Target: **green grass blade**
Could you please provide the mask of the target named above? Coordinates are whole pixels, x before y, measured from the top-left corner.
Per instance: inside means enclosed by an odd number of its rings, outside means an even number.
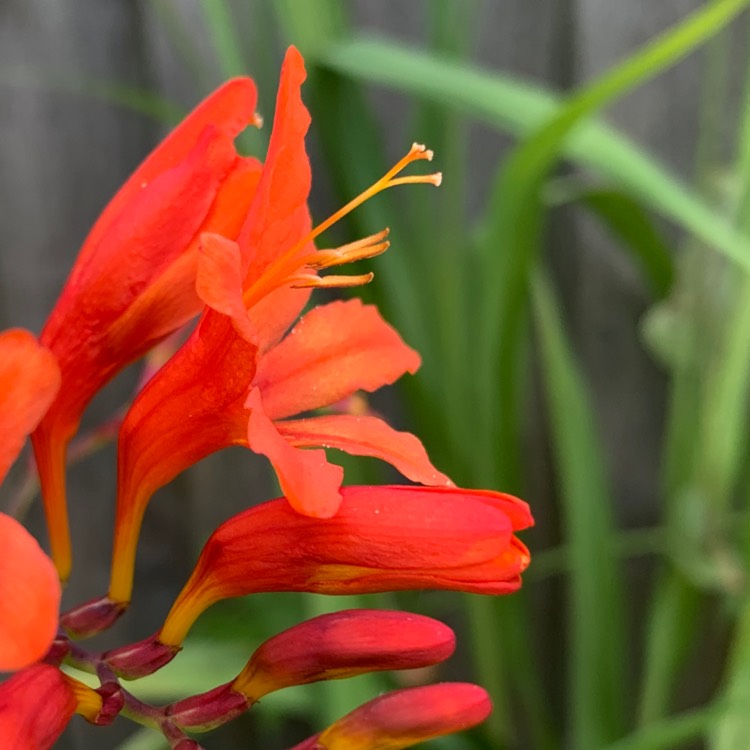
[[[327,66],[355,79],[379,84],[420,96],[521,138],[534,132],[556,113],[562,98],[543,87],[426,52],[408,49],[396,43],[377,39],[358,38],[337,44],[326,50],[321,61]],[[750,243],[664,167],[658,160],[612,128],[593,119],[580,124],[564,144],[563,152],[566,157],[597,172],[635,199],[668,218],[750,270]],[[728,18],[722,14],[705,33],[711,33],[718,21],[726,22]],[[735,6],[719,9],[736,15]],[[747,5],[736,0],[731,6]]]
[[[273,4],[276,19],[287,41],[298,46],[305,56],[315,60],[318,51],[348,36],[350,29],[350,23],[345,5],[339,0],[315,0],[315,2],[299,2],[299,0],[275,0]]]
[[[560,323],[560,313],[548,284],[541,275],[534,279],[533,290],[534,316],[539,341],[546,399],[563,504],[564,534],[568,544],[572,571],[571,579],[570,646],[571,661],[569,709],[574,747],[597,748],[614,739],[623,728],[626,702],[623,698],[623,665],[629,662],[625,648],[621,582],[613,544],[612,498],[605,476],[605,463],[586,390]]]
[[[223,75],[229,77],[246,74],[248,69],[232,15],[232,7],[224,0],[200,0],[199,6],[213,42],[213,47]]]
[[[713,705],[708,707],[691,710],[659,721],[645,727],[633,734],[607,746],[604,750],[675,750],[706,735],[716,720],[719,708]],[[741,748],[748,747],[746,742]]]
[[[5,86],[29,90],[58,91],[96,99],[141,114],[161,123],[173,125],[180,121],[186,113],[185,109],[150,91],[137,87],[102,81],[73,74],[61,74],[56,71],[26,68],[13,68],[7,67],[0,70],[0,86]]]
[[[615,237],[619,239],[630,252],[643,277],[656,300],[666,297],[674,280],[674,264],[670,248],[640,204],[620,191],[603,188],[598,189],[585,189],[569,197],[580,203],[601,221]]]

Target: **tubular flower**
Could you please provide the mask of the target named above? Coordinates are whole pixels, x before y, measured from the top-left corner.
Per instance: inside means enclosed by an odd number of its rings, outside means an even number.
[[[491,711],[492,706],[486,691],[476,685],[465,683],[444,683],[422,687],[411,688],[388,693],[361,706],[337,721],[321,733],[298,744],[291,750],[396,750],[414,745],[420,742],[470,728],[484,721]]]
[[[301,591],[330,594],[350,594],[428,588],[495,594],[512,592],[521,586],[520,574],[529,563],[529,553],[513,533],[533,524],[527,505],[513,496],[487,491],[393,486],[389,487],[343,487],[344,500],[337,515],[329,519],[313,519],[294,512],[282,498],[249,509],[222,524],[209,539],[200,555],[196,568],[171,609],[157,639],[163,646],[178,648],[195,620],[206,608],[219,600],[258,592]]]
[[[61,595],[60,584],[51,561],[24,527],[10,516],[0,513],[0,652],[0,670],[17,670],[42,658],[49,648],[57,629],[59,604]],[[58,391],[60,380],[59,368],[52,354],[38,344],[32,334],[19,328],[0,332],[0,483],[4,479],[9,468],[20,452],[26,437],[36,426]]]
[[[125,366],[145,353],[150,347],[198,313],[203,305],[194,291],[200,233],[209,231],[237,237],[260,175],[260,165],[256,160],[237,156],[233,142],[236,135],[255,119],[256,86],[248,79],[233,79],[202,102],[147,158],[109,203],[86,239],[67,282],[39,338],[55,355],[62,371],[62,390],[32,437],[41,481],[53,557],[61,579],[68,578],[71,560],[65,491],[65,462],[67,445],[77,430],[83,410],[97,391]]]
[[[330,517],[341,504],[342,469],[327,462],[324,450],[297,450],[322,445],[387,460],[412,480],[431,485],[450,485],[450,480],[433,467],[417,437],[396,431],[376,417],[340,415],[287,419],[334,403],[360,390],[372,391],[419,367],[420,359],[382,319],[376,310],[357,301],[335,303],[314,309],[283,339],[309,297],[309,287],[361,283],[370,277],[319,277],[316,270],[381,252],[387,247],[384,233],[336,250],[317,251],[312,243],[316,235],[371,194],[403,182],[435,182],[435,176],[395,177],[407,163],[430,155],[418,146],[375,186],[311,232],[307,203],[311,178],[304,140],[311,119],[299,95],[305,72],[301,55],[292,47],[283,66],[269,151],[247,219],[236,242],[216,234],[203,234],[197,280],[198,291],[208,307],[192,336],[141,392],[124,420],[119,441],[117,518],[109,599],[118,605],[130,601],[137,538],[145,509],[154,492],[196,461],[229,445],[243,445],[270,458],[286,497],[296,510],[311,516]]]

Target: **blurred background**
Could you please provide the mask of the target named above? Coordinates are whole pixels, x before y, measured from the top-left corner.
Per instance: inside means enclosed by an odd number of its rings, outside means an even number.
[[[501,599],[422,593],[340,600],[300,596],[262,596],[216,606],[202,619],[178,660],[132,690],[155,702],[202,691],[231,678],[262,639],[308,616],[349,606],[396,606],[445,619],[460,636],[457,656],[429,674],[387,675],[313,686],[270,696],[248,716],[204,738],[206,748],[288,747],[388,687],[447,679],[474,679],[492,692],[496,712],[483,728],[429,745],[438,749],[745,748],[750,744],[750,603],[745,576],[750,553],[747,399],[750,380],[750,212],[750,105],[746,0],[374,0],[3,0],[0,4],[0,325],[41,329],[88,229],[117,187],[173,123],[223,79],[247,73],[258,82],[264,130],[241,137],[240,148],[262,156],[270,129],[281,58],[291,42],[306,56],[309,76],[303,95],[312,113],[313,216],[320,221],[375,180],[417,140],[433,148],[444,186],[404,188],[376,197],[328,234],[326,246],[391,227],[392,249],[366,266],[377,278],[358,294],[375,303],[424,358],[420,373],[370,399],[370,407],[422,438],[437,466],[461,485],[510,491],[530,501],[538,526],[523,536],[534,556],[521,594]],[[134,605],[102,647],[145,637],[157,629],[208,535],[221,520],[276,493],[265,465],[240,449],[209,458],[160,492],[148,511],[139,554]],[[114,493],[115,447],[107,441],[70,469],[69,484],[76,564],[66,598],[71,605],[106,590]],[[139,750],[166,748],[158,736],[119,719],[113,731],[94,730],[75,720],[59,745],[66,750],[106,747]],[[109,419],[131,398],[138,368],[117,379],[89,408],[84,431]],[[41,514],[18,466],[0,497],[2,509],[25,514],[43,538]],[[349,483],[398,480],[375,462],[343,458]]]

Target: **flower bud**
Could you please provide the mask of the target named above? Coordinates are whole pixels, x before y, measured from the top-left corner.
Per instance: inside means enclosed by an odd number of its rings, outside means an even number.
[[[260,646],[232,685],[233,689],[243,693],[253,702],[269,693],[282,688],[324,680],[346,678],[373,671],[409,669],[433,665],[447,659],[455,649],[455,636],[448,626],[428,617],[395,611],[363,610],[349,610],[320,616],[297,625],[273,637]]]
[[[104,662],[121,678],[130,680],[149,675],[171,661],[181,648],[168,646],[158,641],[155,635],[145,640],[106,652],[103,656]]]
[[[322,732],[295,746],[292,750],[399,750],[427,740],[467,729],[485,720],[491,711],[491,703],[486,691],[476,685],[465,683],[443,683],[441,684],[395,691],[384,695],[361,706],[337,721]]]

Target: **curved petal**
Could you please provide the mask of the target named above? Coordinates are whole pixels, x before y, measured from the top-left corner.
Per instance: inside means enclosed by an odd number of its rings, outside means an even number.
[[[110,597],[116,602],[124,603],[130,600],[135,553],[142,517],[153,493],[191,465],[214,452],[231,445],[245,444],[247,419],[244,402],[255,371],[256,349],[238,335],[227,317],[209,309],[187,341],[145,386],[135,399],[122,424],[118,444],[118,488]]]
[[[22,449],[26,436],[33,431],[56,396],[60,385],[60,371],[56,360],[50,351],[39,345],[32,334],[22,329],[11,329],[0,333],[0,483],[4,479],[10,467]]]
[[[306,77],[304,62],[296,48],[290,47],[286,54],[281,71],[273,127],[263,171],[253,203],[238,241],[242,251],[242,268],[247,280],[245,288],[286,250],[290,250],[308,232],[309,220],[307,201],[311,184],[311,171],[304,140],[312,118],[301,100],[301,86]]]
[[[204,303],[216,311],[229,317],[238,333],[248,342],[255,344],[256,340],[243,299],[241,260],[240,248],[237,243],[217,234],[204,234],[201,238],[200,254],[196,284],[198,294]]]
[[[244,406],[251,410],[248,425],[248,445],[252,450],[269,458],[277,475],[282,491],[294,509],[304,515],[319,518],[329,518],[335,514],[341,503],[340,487],[343,480],[343,468],[327,462],[324,450],[303,451],[292,447],[279,433],[264,411],[260,392],[256,387],[250,393]]]
[[[405,344],[397,332],[383,320],[377,308],[355,300],[339,301],[315,308],[305,315],[284,340],[261,358],[255,380],[263,395],[264,408],[271,419],[276,420],[328,405],[347,397],[358,390],[373,391],[394,381],[406,372],[414,373],[420,365],[420,356]]]
[[[100,240],[108,231],[113,221],[141,190],[160,174],[181,162],[192,149],[205,129],[210,125],[233,140],[248,124],[257,120],[255,109],[257,101],[257,90],[251,78],[241,77],[228,81],[213,92],[188,114],[159,144],[146,158],[110,201],[91,230],[79,255],[79,262],[83,262],[97,246]]]
[[[150,284],[133,302],[113,325],[108,334],[108,345],[114,350],[142,351],[152,346],[154,342],[171,333],[177,322],[193,316],[199,308],[196,280],[202,234],[196,234],[182,253],[165,269]],[[201,233],[214,233],[231,238],[238,236],[260,176],[261,166],[257,160],[250,158],[242,158],[237,160],[216,194],[215,199],[200,228]],[[148,321],[148,330],[144,331],[143,321]]]
[[[0,611],[0,670],[18,670],[41,659],[47,652],[57,631],[61,588],[54,565],[31,534],[18,521],[0,512]]]
[[[49,750],[62,733],[76,709],[77,702],[72,689],[59,669],[48,665],[36,664],[18,673],[0,685],[0,735],[4,747],[19,750]]]
[[[294,447],[322,446],[341,450],[353,455],[370,456],[379,458],[391,464],[407,478],[425,485],[441,486],[452,486],[453,482],[432,465],[420,440],[411,433],[396,431],[380,418],[369,416],[331,415],[305,419],[281,421],[275,423],[277,430]]]

